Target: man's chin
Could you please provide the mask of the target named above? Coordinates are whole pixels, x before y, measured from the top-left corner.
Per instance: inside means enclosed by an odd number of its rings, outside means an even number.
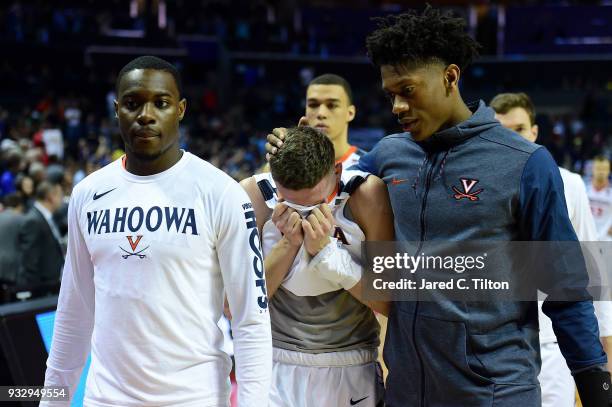
[[[132,155],[137,159],[143,161],[153,161],[157,159],[162,155],[162,151],[154,151],[150,152],[146,151],[131,151],[131,155]]]

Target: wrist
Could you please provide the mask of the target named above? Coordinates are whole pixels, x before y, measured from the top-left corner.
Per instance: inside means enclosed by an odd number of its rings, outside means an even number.
[[[314,247],[307,245],[306,248],[307,252],[311,257],[315,257],[322,250],[327,246],[329,245],[331,241],[329,237],[325,237],[327,238],[318,241]]]
[[[293,241],[290,239],[285,235],[284,234],[279,242],[282,246],[287,248],[288,249],[295,249],[295,250],[299,249],[303,242],[299,241]]]

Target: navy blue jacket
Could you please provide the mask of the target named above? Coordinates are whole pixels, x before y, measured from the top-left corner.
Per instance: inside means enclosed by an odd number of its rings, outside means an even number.
[[[359,168],[380,176],[387,184],[394,213],[396,238],[402,241],[459,240],[538,241],[578,241],[567,214],[562,180],[557,166],[547,150],[502,127],[494,118],[494,112],[482,102],[472,107],[473,115],[459,125],[436,133],[424,142],[417,143],[406,133],[390,135],[382,139],[373,150],[360,159]],[[537,302],[506,301],[475,302],[444,301],[440,302],[393,302],[383,356],[388,368],[386,403],[388,407],[515,406],[528,407],[540,405],[540,392],[537,377],[540,367],[537,314]],[[561,349],[570,369],[574,371],[606,363],[607,359],[599,340],[598,327],[591,300],[569,302],[544,301],[543,310],[551,319]]]

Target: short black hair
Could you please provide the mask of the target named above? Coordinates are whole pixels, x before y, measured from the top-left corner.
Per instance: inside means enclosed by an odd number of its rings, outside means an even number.
[[[24,200],[22,194],[19,192],[14,192],[8,194],[4,196],[4,205],[9,208],[16,208],[20,206],[24,206]]]
[[[165,71],[171,74],[175,81],[179,93],[179,97],[183,95],[182,80],[179,72],[175,66],[168,62],[158,57],[152,56],[141,56],[132,60],[121,69],[116,80],[116,91],[118,95],[119,85],[123,76],[129,72],[136,69],[148,69]]]
[[[341,86],[344,90],[348,98],[349,105],[353,105],[353,98],[351,86],[347,80],[341,76],[334,74],[329,73],[325,73],[313,79],[309,82],[308,86],[315,85],[337,85]]]
[[[419,13],[413,10],[402,14],[376,18],[379,27],[367,37],[366,44],[368,55],[376,66],[409,63],[424,64],[434,62],[441,62],[446,65],[455,64],[463,71],[478,55],[479,45],[466,31],[466,21],[462,18],[454,17],[449,13],[444,13],[427,5],[423,11]]]

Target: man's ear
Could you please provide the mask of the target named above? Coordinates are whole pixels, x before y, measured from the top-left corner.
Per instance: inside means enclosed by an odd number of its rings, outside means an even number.
[[[531,127],[531,132],[535,142],[536,139],[537,141],[538,133],[539,129],[537,124],[536,124]]]
[[[186,110],[186,103],[187,103],[185,98],[184,98],[180,100],[178,105],[179,113],[179,120],[180,122],[183,118]]]
[[[458,86],[461,70],[456,64],[450,64],[446,69],[444,73],[444,79],[445,87],[449,90],[459,87]]]
[[[118,118],[118,111],[119,105],[117,100],[114,100],[113,103],[114,103],[115,117],[116,118]]]
[[[348,108],[348,118],[347,122],[352,122],[355,117],[356,113],[356,109],[355,105],[350,105]]]

